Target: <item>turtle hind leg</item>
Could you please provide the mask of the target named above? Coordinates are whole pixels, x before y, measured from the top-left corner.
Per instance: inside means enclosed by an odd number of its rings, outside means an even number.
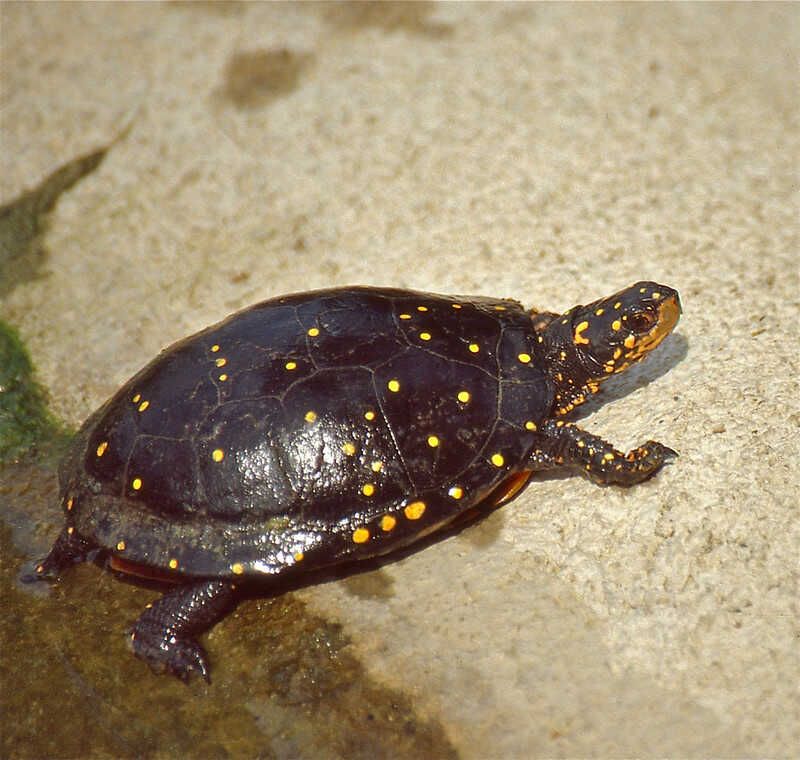
[[[187,683],[193,672],[199,674],[206,682],[210,683],[207,655],[194,637],[210,628],[233,609],[237,601],[238,593],[234,584],[225,580],[214,579],[196,581],[178,586],[147,607],[131,628],[130,641],[134,654],[148,663],[153,670],[160,673],[169,672]]]
[[[48,555],[34,565],[33,571],[22,575],[21,579],[25,582],[31,582],[37,580],[56,580],[62,572],[73,565],[84,561],[87,557],[96,547],[91,543],[77,534],[72,527],[65,527],[60,533]]]

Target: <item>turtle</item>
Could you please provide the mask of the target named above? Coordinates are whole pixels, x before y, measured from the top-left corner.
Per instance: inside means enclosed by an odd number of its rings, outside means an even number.
[[[625,453],[574,423],[569,416],[609,379],[649,354],[674,328],[682,310],[676,290],[653,282],[639,282],[613,295],[560,313],[529,310],[513,299],[451,296],[408,290],[357,286],[303,292],[265,300],[167,348],[126,383],[81,426],[59,467],[60,498],[66,521],[49,554],[34,566],[32,578],[56,580],[72,564],[103,556],[112,571],[170,581],[169,589],[144,611],[128,632],[133,652],[155,669],[188,681],[194,675],[210,681],[209,660],[198,638],[231,611],[251,584],[277,589],[332,567],[396,552],[470,514],[507,503],[523,489],[533,473],[558,468],[576,469],[598,483],[631,486],[647,479],[677,455],[671,448],[651,440]]]

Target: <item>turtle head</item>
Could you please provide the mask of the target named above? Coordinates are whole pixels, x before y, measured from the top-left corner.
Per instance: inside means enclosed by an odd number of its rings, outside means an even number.
[[[545,341],[548,345],[553,379],[556,390],[556,413],[564,414],[585,400],[585,396],[596,391],[603,380],[626,369],[657,347],[676,325],[681,313],[681,307],[677,291],[667,286],[645,281],[637,283],[611,296],[586,305],[576,306],[550,323],[544,332]]]

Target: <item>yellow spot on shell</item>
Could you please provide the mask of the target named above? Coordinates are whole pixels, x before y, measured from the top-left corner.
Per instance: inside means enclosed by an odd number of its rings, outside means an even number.
[[[419,336],[421,340],[425,341],[429,341],[432,337],[430,333],[426,332],[422,332]]]
[[[142,479],[138,477],[137,477],[132,480],[131,486],[133,490],[140,490],[142,486]]]
[[[460,309],[462,308],[461,304],[453,303],[451,305],[453,309]]]
[[[589,327],[589,321],[583,321],[575,327],[573,338],[573,342],[577,345],[582,344],[587,345],[591,342],[581,334]]]
[[[404,515],[410,520],[417,520],[422,516],[426,508],[426,504],[421,501],[413,501],[404,508]]]
[[[124,551],[126,547],[125,541],[124,540],[120,540],[116,545],[116,549],[119,551]]]
[[[74,499],[70,497],[67,501],[66,506],[67,511],[71,511],[73,509],[74,503]]]
[[[495,305],[494,308],[495,311],[505,311],[506,309],[506,307],[501,305]]]
[[[614,320],[611,325],[612,329],[616,331],[620,329],[621,327],[621,321],[619,320]]]
[[[429,308],[423,305],[419,305],[421,306],[417,306],[417,310],[421,312],[427,312]]]
[[[342,447],[343,452],[350,457],[356,453],[356,447],[354,443],[350,442],[346,442]]]
[[[617,310],[621,308],[622,304],[620,301],[618,301],[614,304],[613,308]]]
[[[300,551],[298,551],[293,556],[294,560],[297,562],[303,561],[304,557],[304,553]]]
[[[370,534],[368,529],[362,527],[355,530],[352,535],[352,539],[355,543],[360,544],[364,543],[369,540]]]
[[[468,403],[471,397],[469,392],[465,390],[460,390],[457,395],[458,400],[463,403]]]
[[[458,486],[453,486],[448,490],[448,494],[452,499],[458,500],[463,497],[463,489]]]
[[[222,357],[221,357],[217,359],[216,358],[215,363],[217,367],[221,367],[225,366],[227,362],[226,358]]]
[[[368,412],[365,412],[364,416],[366,420],[370,421],[374,420],[376,416],[374,411],[370,410],[366,411]]]
[[[304,418],[306,422],[311,423],[315,422],[317,418],[317,414],[312,410],[310,410],[305,414]]]
[[[607,461],[611,461],[615,458],[613,453],[609,452],[605,453],[603,459]]]
[[[636,341],[635,336],[632,334],[626,337],[624,341],[624,345],[626,348],[631,349],[635,346]]]
[[[145,411],[149,406],[149,401],[145,400],[146,401],[142,401],[138,408],[138,411],[141,412]]]
[[[296,369],[297,365],[296,362],[292,361],[288,361],[285,365],[285,369],[290,370],[290,371]]]
[[[525,353],[520,353],[518,356],[518,360],[522,363],[528,363],[531,361],[531,357],[529,354]]]
[[[231,571],[236,575],[242,575],[244,572],[244,567],[242,564],[237,562],[231,566]]]
[[[168,565],[170,569],[177,569],[178,565],[178,563],[177,559],[173,558],[169,560]]]
[[[398,380],[392,378],[387,385],[388,389],[392,392],[398,392],[400,388],[400,384]]]
[[[212,458],[214,462],[221,462],[224,458],[225,454],[223,450],[217,447],[212,453]]]
[[[599,308],[595,311],[595,315],[597,316],[601,316],[604,312],[604,310],[603,308]]]
[[[384,532],[388,532],[392,530],[396,525],[396,518],[390,515],[385,515],[382,519],[380,524],[381,528]]]
[[[74,532],[74,526],[70,526],[68,527],[67,528],[67,533],[68,535],[72,535]]]
[[[103,441],[97,446],[96,453],[97,457],[102,457],[107,449],[108,445],[108,441]]]
[[[372,496],[375,492],[375,486],[370,483],[366,483],[362,488],[362,493],[366,496]]]
[[[411,319],[411,315],[406,313],[403,313],[399,315],[399,318],[402,320],[407,320]]]
[[[615,360],[619,358],[622,354],[622,350],[620,348],[616,348],[613,353],[613,357]]]
[[[211,346],[210,351],[213,352],[217,352],[220,350],[220,346],[217,344],[215,344]]]
[[[137,393],[131,399],[133,403],[138,403],[141,397],[141,394]]]
[[[220,382],[224,382],[228,379],[228,375],[224,373],[221,373],[218,378]]]
[[[468,350],[473,353],[477,353],[481,350],[480,349],[479,345],[475,343],[471,343],[468,347]]]
[[[536,423],[530,420],[525,422],[525,428],[528,430],[532,431],[536,431],[537,427]]]
[[[373,472],[380,472],[383,468],[383,462],[379,461],[373,461],[371,464],[371,468]]]
[[[652,293],[651,296],[654,300],[659,300],[661,297],[661,293],[656,291]]]
[[[320,331],[318,327],[313,327],[308,330],[307,334],[311,337],[315,337],[319,335]]]
[[[496,453],[491,456],[491,463],[497,467],[502,467],[504,464],[504,458],[501,453]]]
[[[430,447],[434,448],[439,446],[440,441],[438,437],[434,435],[432,435],[428,437],[427,442]]]

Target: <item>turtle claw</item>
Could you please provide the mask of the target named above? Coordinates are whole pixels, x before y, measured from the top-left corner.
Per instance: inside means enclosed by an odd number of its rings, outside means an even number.
[[[154,672],[171,674],[188,684],[194,674],[198,675],[209,684],[211,683],[210,674],[206,653],[201,645],[191,637],[176,635],[173,631],[156,628],[140,622],[134,626],[130,636],[131,647],[135,655],[146,662]]]

